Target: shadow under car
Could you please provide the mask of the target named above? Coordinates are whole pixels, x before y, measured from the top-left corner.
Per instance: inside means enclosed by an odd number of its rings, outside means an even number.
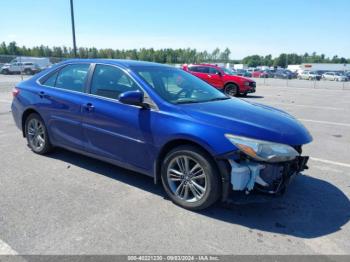
[[[223,205],[219,203],[211,208],[196,213],[229,223],[239,224],[251,229],[294,236],[304,238],[314,238],[330,234],[340,230],[342,226],[350,220],[350,202],[347,196],[335,186],[326,181],[305,175],[299,175],[292,181],[285,194],[281,196],[268,196],[254,195],[243,196],[241,200],[233,199],[236,204]],[[154,185],[152,178],[88,157],[62,149],[57,149],[46,157],[61,160],[69,164],[77,166],[105,176],[163,197],[166,195],[161,185]]]

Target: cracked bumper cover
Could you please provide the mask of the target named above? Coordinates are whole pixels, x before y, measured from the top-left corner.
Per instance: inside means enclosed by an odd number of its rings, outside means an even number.
[[[269,194],[278,194],[283,192],[291,179],[293,177],[306,169],[308,169],[307,164],[309,157],[307,156],[297,156],[294,160],[286,162],[270,164],[251,160],[243,162],[235,161],[231,159],[221,160],[217,162],[222,176],[223,188],[222,200],[226,200],[231,191],[244,191],[248,193],[253,190]]]

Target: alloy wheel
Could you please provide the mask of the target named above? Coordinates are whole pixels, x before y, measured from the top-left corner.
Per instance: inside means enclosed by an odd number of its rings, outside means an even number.
[[[171,191],[175,196],[183,201],[190,202],[195,202],[200,200],[204,195],[206,191],[207,187],[207,176],[202,166],[195,160],[188,156],[182,155],[174,158],[169,164],[167,171],[167,181]]]
[[[238,91],[236,86],[234,85],[230,85],[226,87],[225,92],[226,94],[233,97],[236,96]]]
[[[40,151],[45,147],[46,139],[45,132],[45,128],[42,122],[36,118],[32,118],[28,123],[27,132],[28,141],[31,147],[34,151]]]

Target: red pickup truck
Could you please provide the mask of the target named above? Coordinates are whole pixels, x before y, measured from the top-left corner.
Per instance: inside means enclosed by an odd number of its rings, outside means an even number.
[[[191,65],[184,65],[182,69],[190,73],[207,82],[218,89],[222,90],[226,94],[232,96],[242,95],[245,96],[249,93],[254,93],[256,90],[256,82],[251,79],[244,77],[236,75],[232,70],[214,65],[208,64],[195,64]]]

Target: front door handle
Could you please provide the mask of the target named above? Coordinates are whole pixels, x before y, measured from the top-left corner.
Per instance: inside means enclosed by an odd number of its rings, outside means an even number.
[[[94,110],[94,107],[92,103],[88,103],[84,105],[83,106],[83,107],[86,111],[91,112]]]

